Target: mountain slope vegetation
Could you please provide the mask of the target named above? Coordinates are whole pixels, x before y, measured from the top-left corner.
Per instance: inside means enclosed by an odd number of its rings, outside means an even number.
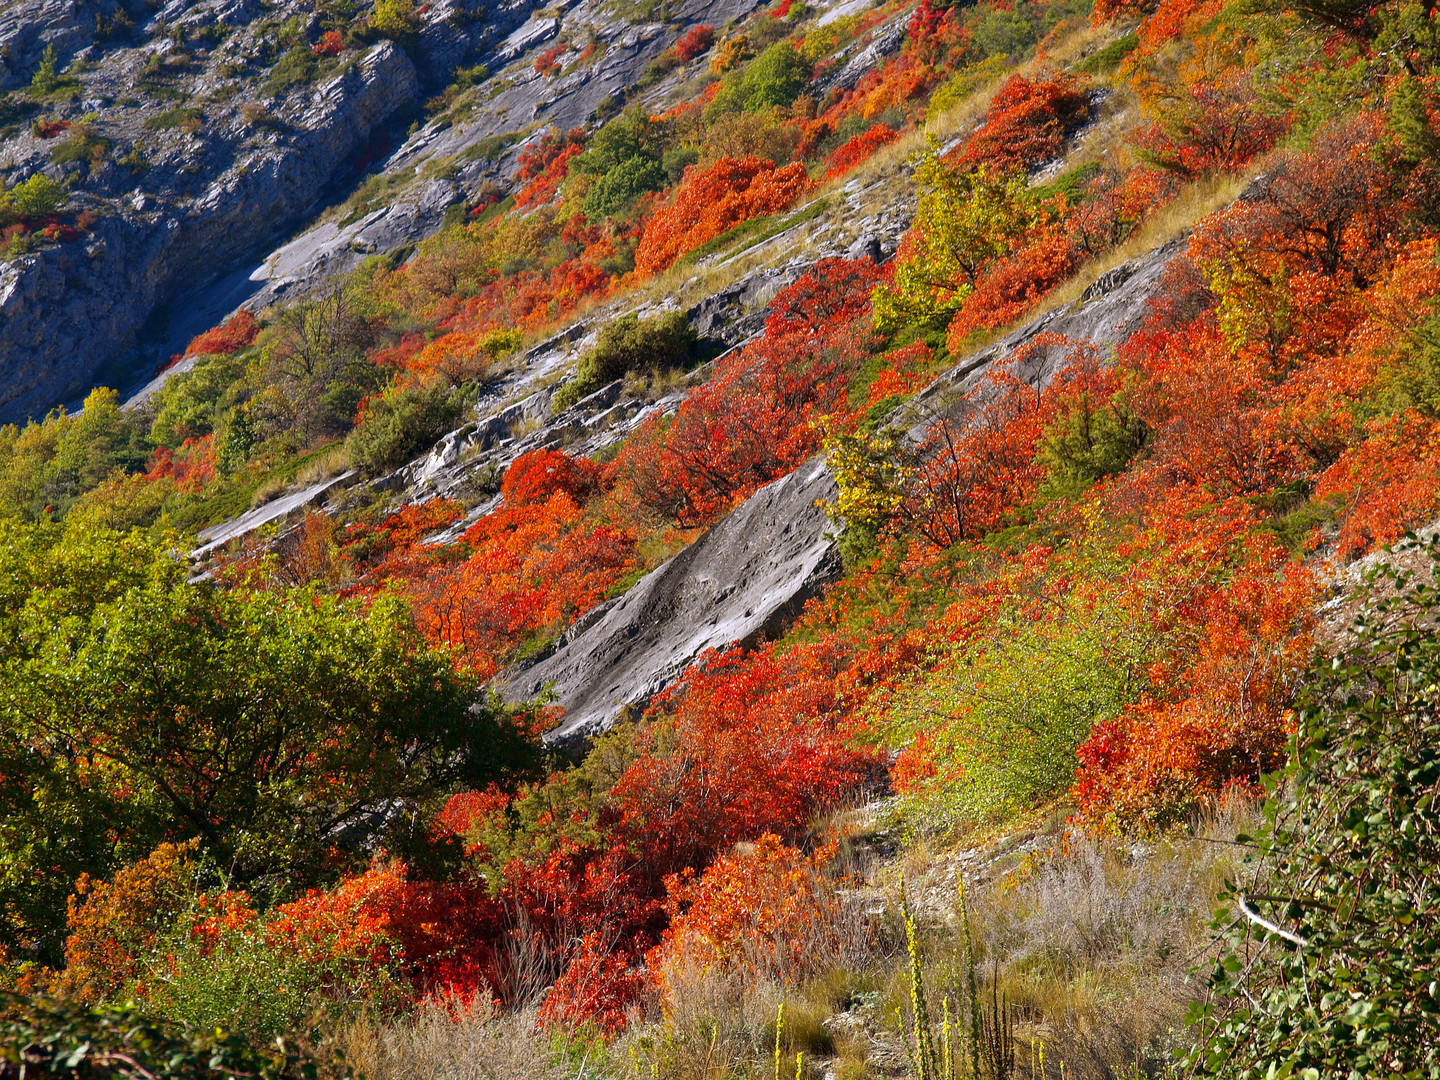
[[[1241,0],[990,0],[814,9],[788,0],[729,25],[687,30],[592,127],[531,132],[513,176],[398,258],[377,256],[310,297],[232,316],[191,342],[183,369],[138,408],[97,387],[82,410],[0,429],[0,800],[2,1060],[75,1075],[660,1076],[1440,1076],[1435,960],[1434,541],[1414,539],[1440,507],[1440,10],[1407,0],[1260,5]],[[770,637],[704,655],[675,682],[584,743],[544,741],[561,717],[549,699],[509,704],[490,690],[762,489],[820,455],[836,481],[829,510],[844,568]],[[1148,273],[1154,285],[1131,319],[1067,336],[1028,320],[1085,306]],[[314,487],[327,499],[235,537],[192,566],[195,533]],[[857,191],[904,228],[834,250]],[[733,340],[717,336],[703,297],[751,296]],[[562,40],[534,61],[544,79],[580,47]],[[443,467],[461,479],[441,497],[416,479]],[[454,449],[483,428],[491,467]],[[592,456],[571,452],[600,428],[613,433]]]

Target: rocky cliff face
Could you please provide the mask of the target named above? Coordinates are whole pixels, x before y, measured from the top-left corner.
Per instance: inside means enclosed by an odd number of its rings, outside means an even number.
[[[506,180],[525,141],[550,125],[561,130],[591,122],[600,103],[617,98],[655,57],[694,21],[722,23],[753,8],[753,0],[691,1],[670,12],[670,22],[634,24],[600,4],[558,5],[539,15],[526,0],[488,7],[466,0],[426,5],[417,32],[401,44],[385,39],[329,58],[314,55],[322,24],[317,9],[299,0],[178,0],[157,9],[104,0],[21,0],[0,12],[0,88],[12,91],[0,113],[0,175],[11,185],[41,171],[71,187],[71,209],[93,216],[78,238],[0,254],[0,421],[22,419],[83,395],[96,382],[138,386],[191,336],[220,321],[243,301],[253,308],[316,286],[373,254],[412,244],[440,227],[446,212],[489,182]],[[537,73],[533,54],[561,37],[589,36],[593,59],[556,74]],[[488,65],[468,71],[475,86],[452,107],[431,101],[432,119],[405,136],[403,125],[421,118],[422,103],[467,64]],[[28,86],[48,48],[54,50],[59,78],[46,93]],[[387,195],[376,204],[340,205],[366,176]],[[338,208],[296,236],[295,228],[328,204]],[[62,152],[84,136],[83,153]]]

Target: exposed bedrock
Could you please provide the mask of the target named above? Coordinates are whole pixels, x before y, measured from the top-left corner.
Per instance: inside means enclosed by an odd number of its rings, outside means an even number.
[[[241,117],[233,118],[233,131],[222,121],[204,136],[173,132],[169,154],[157,156],[143,186],[155,196],[139,190],[100,219],[85,240],[52,247],[0,265],[0,421],[19,420],[79,396],[104,375],[112,385],[125,380],[112,366],[131,346],[155,307],[177,290],[196,287],[257,250],[279,227],[311,210],[339,164],[362,147],[375,129],[415,102],[419,92],[414,64],[395,44],[382,41],[349,70],[320,86],[280,131],[246,141]]]
[[[550,685],[565,713],[563,723],[547,737],[557,743],[601,732],[612,724],[626,707],[642,707],[707,650],[754,643],[780,632],[819,588],[839,574],[840,563],[827,512],[816,503],[834,495],[834,481],[818,458],[788,476],[765,487],[690,546],[645,577],[626,594],[589,614],[568,632],[549,655],[507,676],[502,687],[510,698],[529,699]]]

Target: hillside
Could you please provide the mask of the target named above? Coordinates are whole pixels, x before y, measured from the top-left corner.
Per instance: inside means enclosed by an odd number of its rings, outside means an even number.
[[[400,0],[140,5],[19,0],[0,13],[0,420],[0,589],[0,1076],[776,1077],[1440,1076],[1436,940],[1435,521],[1440,514],[1440,10],[1406,1],[1262,6],[1248,0],[686,3],[582,0],[546,8]]]

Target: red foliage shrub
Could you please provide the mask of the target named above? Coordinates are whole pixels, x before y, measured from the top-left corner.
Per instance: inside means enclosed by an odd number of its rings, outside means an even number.
[[[34,134],[43,139],[50,139],[70,129],[71,121],[62,119],[37,121],[33,126]]]
[[[580,944],[578,952],[552,987],[537,1017],[544,1027],[574,1029],[584,1025],[592,1025],[607,1037],[625,1028],[629,1011],[636,1006],[647,985],[645,975],[631,967],[632,961],[628,954],[606,943],[603,934],[593,932],[585,935]]]
[[[548,501],[556,492],[564,492],[579,505],[599,488],[601,468],[589,459],[572,457],[561,451],[539,449],[522,454],[507,469],[502,481],[501,492],[506,505],[515,507]]]
[[[688,168],[669,205],[659,207],[647,223],[635,255],[637,272],[648,275],[664,270],[679,257],[750,218],[785,210],[810,187],[804,166],[799,162],[776,169],[772,161],[752,157],[744,159],[722,158],[703,172]]]
[[[1054,228],[1044,230],[1013,255],[1001,261],[983,276],[950,323],[947,333],[947,347],[954,353],[962,352],[971,333],[979,329],[996,329],[1014,321],[1027,312],[1055,287],[1070,277],[1080,266],[1082,255],[1063,232]]]
[[[852,138],[834,151],[828,158],[825,179],[833,179],[843,175],[866,160],[878,149],[895,141],[899,133],[881,123],[873,126],[865,132]]]
[[[343,51],[344,47],[343,38],[338,30],[331,30],[326,32],[312,48],[315,55],[320,56],[339,56]]]
[[[983,122],[964,146],[959,159],[966,165],[1002,172],[1033,167],[1056,156],[1066,136],[1087,119],[1088,103],[1071,78],[1060,74],[1044,80],[1030,80],[1016,73],[1009,78],[992,99]]]
[[[184,355],[189,356],[220,354],[229,355],[253,344],[259,330],[258,323],[249,311],[242,309],[233,315],[223,324],[194,337],[187,346]]]
[[[979,537],[1001,525],[1008,511],[1032,498],[1045,472],[1035,461],[1036,444],[1053,414],[1053,395],[1041,394],[1007,373],[996,371],[967,396],[967,410],[957,419],[944,418],[932,425],[920,450],[924,463],[915,476],[899,512],[934,546],[944,549],[964,539]]]
[[[266,929],[273,943],[307,955],[351,962],[361,966],[396,965],[420,994],[456,995],[469,999],[478,993],[490,997],[503,981],[497,969],[497,949],[506,923],[502,906],[490,897],[482,883],[442,883],[413,879],[402,862],[376,864],[364,873],[344,880],[329,892],[312,889],[303,898],[278,908]]]
[[[834,259],[817,262],[810,272],[776,296],[763,339],[718,361],[715,376],[685,399],[669,426],[653,421],[623,447],[610,472],[635,502],[686,527],[706,523],[766,483],[785,474],[818,449],[819,435],[811,419],[844,410],[849,380],[870,341],[869,292],[883,272],[866,259],[852,261]]]
[[[678,39],[673,47],[674,54],[682,62],[689,62],[710,49],[714,43],[715,35],[713,27],[707,24],[694,26]]]
[[[549,202],[568,173],[570,161],[584,151],[584,132],[575,127],[562,137],[550,130],[522,151],[517,162],[516,179],[528,182],[515,196],[516,205],[522,208]]]
[[[544,75],[560,70],[559,58],[567,51],[567,46],[563,43],[558,43],[542,52],[535,58],[534,69],[537,74]]]

